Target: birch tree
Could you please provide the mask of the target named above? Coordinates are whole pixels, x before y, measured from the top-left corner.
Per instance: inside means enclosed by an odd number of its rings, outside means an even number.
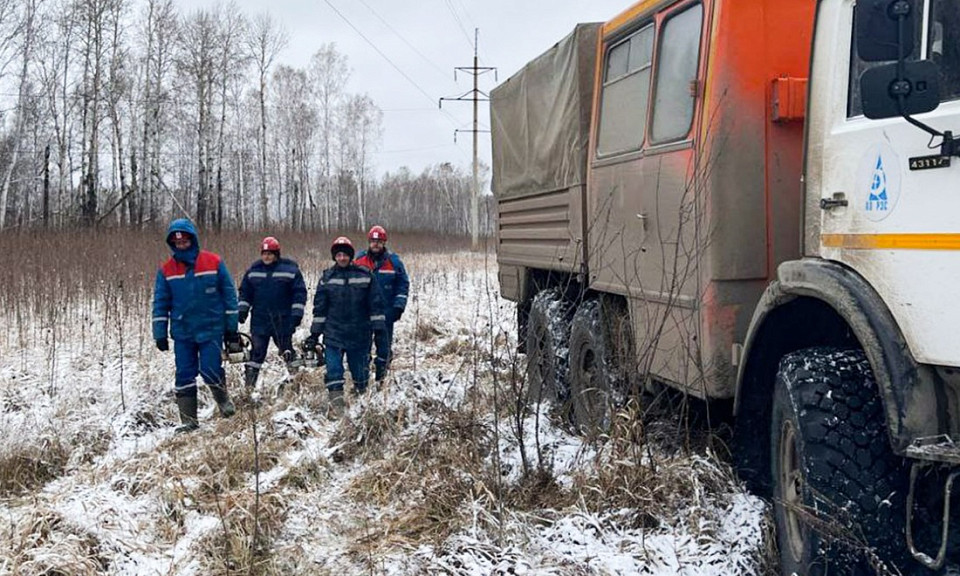
[[[145,213],[148,220],[155,221],[159,218],[159,194],[161,183],[162,160],[161,153],[162,141],[165,135],[163,118],[170,99],[170,77],[174,64],[174,53],[179,25],[177,15],[172,0],[147,0],[141,34],[143,46],[142,59],[142,130],[140,148],[141,168],[143,175],[141,182]]]
[[[274,74],[273,83],[277,101],[282,103],[277,105],[277,153],[283,160],[282,164],[284,173],[283,186],[286,190],[286,203],[283,207],[286,220],[298,229],[304,228],[304,214],[312,214],[312,207],[316,204],[309,190],[311,162],[318,123],[318,116],[315,103],[312,98],[310,83],[306,72],[287,66],[279,66]]]
[[[214,160],[213,139],[213,117],[214,97],[217,89],[219,28],[219,10],[197,10],[180,25],[177,67],[183,81],[188,83],[190,98],[194,106],[195,125],[192,131],[195,136],[196,166],[196,180],[191,188],[196,191],[195,206],[195,217],[199,226],[205,226],[210,219],[211,171]]]
[[[344,117],[344,145],[348,170],[355,176],[356,210],[359,228],[366,231],[365,206],[371,160],[371,156],[378,145],[382,134],[382,112],[368,95],[354,95],[346,102]]]
[[[216,228],[221,229],[224,214],[223,210],[224,200],[224,168],[227,133],[228,91],[243,79],[247,60],[241,49],[241,43],[247,27],[246,19],[235,5],[231,4],[227,10],[220,31],[219,75],[219,97],[220,113],[217,131],[216,184]]]
[[[339,196],[334,200],[332,180],[337,132],[337,118],[345,92],[344,87],[350,75],[346,57],[338,52],[334,43],[323,45],[311,58],[309,73],[317,104],[319,138],[319,203],[321,208],[320,221],[322,228],[339,227],[339,222],[334,223],[334,214],[340,215]]]
[[[267,152],[268,148],[267,133],[268,124],[267,113],[267,81],[270,70],[276,58],[289,41],[287,35],[282,27],[278,25],[268,13],[261,13],[254,18],[247,41],[248,52],[252,59],[258,75],[259,85],[259,126],[258,143],[260,154],[260,208],[261,224],[266,226],[269,222],[268,199],[268,165]]]
[[[0,193],[0,229],[5,228],[9,193],[11,178],[19,158],[21,148],[23,127],[26,116],[26,92],[28,85],[27,81],[33,50],[37,4],[36,0],[24,0],[23,7],[22,26],[15,26],[22,34],[22,44],[20,50],[21,66],[20,70],[16,118],[12,144],[13,149],[4,174],[2,189]],[[6,10],[9,6],[2,6],[0,9]]]

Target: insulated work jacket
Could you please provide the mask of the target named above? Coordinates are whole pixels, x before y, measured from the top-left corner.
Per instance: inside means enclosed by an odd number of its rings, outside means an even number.
[[[378,257],[366,251],[362,251],[355,261],[358,266],[365,268],[374,274],[385,308],[386,321],[390,323],[394,322],[398,311],[402,313],[406,308],[409,289],[409,279],[403,263],[397,254],[390,252],[385,248]]]
[[[352,263],[344,268],[335,265],[324,272],[318,284],[314,298],[313,319],[311,326],[311,335],[316,336],[323,335],[325,345],[346,350],[366,347],[369,350],[371,339],[371,330],[385,330],[383,306],[379,291],[375,287],[375,282],[370,272]]]
[[[185,340],[199,343],[223,339],[225,332],[236,333],[238,328],[237,293],[228,269],[218,255],[201,249],[196,229],[188,219],[178,219],[171,223],[167,232],[167,238],[174,232],[183,232],[191,235],[193,240],[189,249],[180,251],[170,244],[173,254],[158,270],[155,283],[153,307],[153,336],[155,340],[167,338],[169,333],[174,340]]]
[[[269,266],[259,260],[253,263],[243,277],[240,288],[239,311],[244,314],[251,313],[251,332],[258,335],[281,334],[291,334],[304,316],[307,294],[306,287],[300,269],[295,261],[285,258],[280,258]]]

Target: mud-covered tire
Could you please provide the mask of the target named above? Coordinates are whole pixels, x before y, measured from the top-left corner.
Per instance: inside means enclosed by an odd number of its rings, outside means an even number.
[[[573,421],[578,429],[589,436],[606,433],[610,430],[616,409],[624,404],[626,393],[621,381],[621,373],[616,352],[605,327],[602,305],[600,299],[589,299],[580,304],[572,320],[569,347],[570,373],[570,399]]]
[[[861,576],[883,573],[881,563],[901,565],[905,556],[905,497],[908,485],[908,471],[904,460],[893,453],[886,431],[884,410],[870,365],[862,351],[825,348],[805,349],[785,356],[780,363],[775,385],[771,427],[771,475],[776,526],[782,573],[815,576],[834,574]]]
[[[573,306],[563,295],[559,289],[549,289],[540,292],[534,297],[529,313],[526,338],[527,364],[527,406],[538,406],[543,402],[556,402],[562,404],[569,395],[567,350],[570,332],[570,322]]]

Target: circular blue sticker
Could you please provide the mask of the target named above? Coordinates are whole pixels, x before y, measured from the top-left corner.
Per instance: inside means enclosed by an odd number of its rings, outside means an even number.
[[[901,191],[901,169],[899,157],[892,147],[886,143],[879,143],[870,147],[861,159],[858,169],[856,184],[857,188],[857,196],[860,207],[870,221],[881,221],[890,215],[897,206]]]

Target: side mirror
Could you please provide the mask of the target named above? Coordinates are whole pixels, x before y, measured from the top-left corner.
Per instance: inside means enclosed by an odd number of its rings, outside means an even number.
[[[930,61],[903,62],[903,76],[901,77],[898,69],[900,64],[895,63],[873,67],[865,71],[860,78],[862,108],[865,116],[870,119],[879,119],[912,115],[932,111],[940,105],[938,65]],[[903,108],[900,107],[900,95],[903,95]]]
[[[913,50],[914,42],[915,19],[919,16],[916,12],[914,0],[857,0],[855,8],[856,36],[857,52],[861,60],[868,62],[893,61],[909,57]],[[903,32],[903,54],[900,53],[900,35],[901,25]]]

